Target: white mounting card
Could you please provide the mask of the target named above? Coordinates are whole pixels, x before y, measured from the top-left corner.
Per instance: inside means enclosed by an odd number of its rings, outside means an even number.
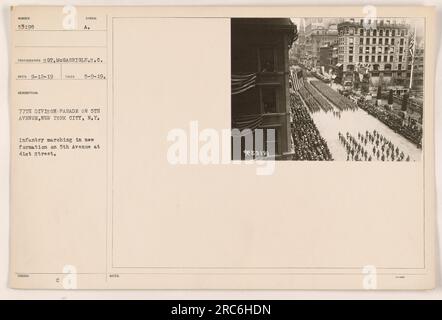
[[[11,219],[10,284],[11,288],[92,289],[427,289],[435,286],[435,209],[434,142],[435,10],[431,7],[321,7],[182,7],[16,6],[11,8],[10,103],[11,139]]]

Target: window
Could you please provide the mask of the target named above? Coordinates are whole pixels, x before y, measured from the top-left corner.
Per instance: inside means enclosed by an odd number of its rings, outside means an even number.
[[[373,38],[372,40],[372,44],[376,44],[376,38]]]
[[[398,64],[398,70],[401,70],[402,68],[402,64]],[[399,73],[398,74],[399,76]]]
[[[359,62],[362,62],[363,60],[363,56],[360,55],[359,58]]]
[[[354,48],[355,47],[351,46],[349,48],[349,54],[353,54],[353,50]]]
[[[399,53],[401,53],[402,55],[403,51],[403,47],[400,47]]]
[[[365,62],[369,62],[369,56],[365,56]]]
[[[393,37],[391,40],[391,45],[394,45],[395,44],[395,40]]]
[[[386,30],[385,35],[387,37],[389,37],[389,30]]]
[[[373,30],[373,36],[377,36],[377,30]]]
[[[383,43],[382,38],[380,38],[378,44],[382,45]]]
[[[383,30],[380,30],[379,32],[379,36],[383,36]]]
[[[388,45],[389,44],[389,40],[387,37],[385,40],[385,45]]]
[[[380,62],[381,62],[382,57],[379,55],[377,61]]]
[[[372,54],[375,54],[376,52],[376,47],[373,46],[372,49]]]
[[[387,62],[388,60],[388,56],[385,55],[384,58],[384,62]]]
[[[404,45],[404,40],[402,37],[400,40],[400,45]]]
[[[371,58],[371,62],[375,62],[375,57],[374,54]]]
[[[363,47],[359,47],[359,54],[363,54]]]
[[[273,48],[260,48],[259,52],[260,58],[260,66],[261,72],[274,72],[275,70],[275,59],[274,52]]]
[[[403,56],[399,56],[399,62],[402,62]]]
[[[393,58],[394,60],[393,56],[390,56],[389,62],[393,62]]]
[[[394,38],[395,34],[395,30],[392,30],[392,35]]]
[[[261,92],[262,94],[262,103],[264,111],[264,113],[275,113],[277,112],[276,103],[276,88],[272,88],[264,87]]]
[[[364,35],[364,30],[362,28],[359,30],[360,36],[362,36]]]
[[[404,36],[405,34],[405,32],[403,28],[401,31],[401,34],[399,35]]]
[[[353,62],[353,56],[349,56],[349,62]]]
[[[364,39],[362,38],[360,38],[360,45],[363,45],[364,41]]]
[[[370,38],[366,38],[366,44],[369,45],[370,43]]]

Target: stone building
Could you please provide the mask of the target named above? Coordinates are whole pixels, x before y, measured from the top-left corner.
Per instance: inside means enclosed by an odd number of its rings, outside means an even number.
[[[391,20],[372,20],[365,24],[362,19],[358,21],[351,19],[338,24],[338,62],[343,65],[344,77],[343,81],[350,80],[355,75],[354,71],[364,74],[369,74],[370,82],[370,86],[400,86],[407,87],[407,81],[410,77],[409,60],[409,39],[410,25],[403,22],[399,22]]]

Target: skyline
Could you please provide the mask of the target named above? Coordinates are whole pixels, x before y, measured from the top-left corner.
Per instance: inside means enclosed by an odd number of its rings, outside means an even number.
[[[301,29],[301,27],[305,30],[306,26],[312,23],[320,23],[324,24],[324,27],[327,28],[332,24],[337,24],[346,20],[351,19],[365,19],[365,17],[291,17],[290,20],[298,27],[298,33]],[[423,38],[424,33],[425,29],[424,24],[424,18],[414,18],[392,17],[380,17],[378,18],[369,18],[372,20],[387,20],[399,22],[408,24],[413,27],[416,27],[416,37]],[[315,19],[316,21],[311,22]]]

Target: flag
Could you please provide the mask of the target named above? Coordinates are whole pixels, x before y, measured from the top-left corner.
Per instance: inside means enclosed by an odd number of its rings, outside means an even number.
[[[409,89],[411,90],[413,82],[413,78],[414,62],[415,45],[416,39],[416,27],[415,27],[413,32],[410,33],[409,46],[410,47],[408,47],[411,58],[411,69],[410,76]]]
[[[253,130],[260,127],[262,125],[263,119],[263,115],[261,114],[251,114],[249,115],[245,115],[237,116],[232,119],[232,128],[235,128],[240,130],[241,131],[245,129],[248,129]]]
[[[231,82],[231,94],[234,95],[239,94],[248,90],[256,86],[257,73],[253,73],[252,74],[240,75],[232,75]]]
[[[299,72],[292,72],[292,84],[293,90],[298,91],[304,85],[302,76],[298,75]]]
[[[414,58],[415,42],[415,31],[410,34],[409,45],[409,52],[412,58],[413,56]]]

